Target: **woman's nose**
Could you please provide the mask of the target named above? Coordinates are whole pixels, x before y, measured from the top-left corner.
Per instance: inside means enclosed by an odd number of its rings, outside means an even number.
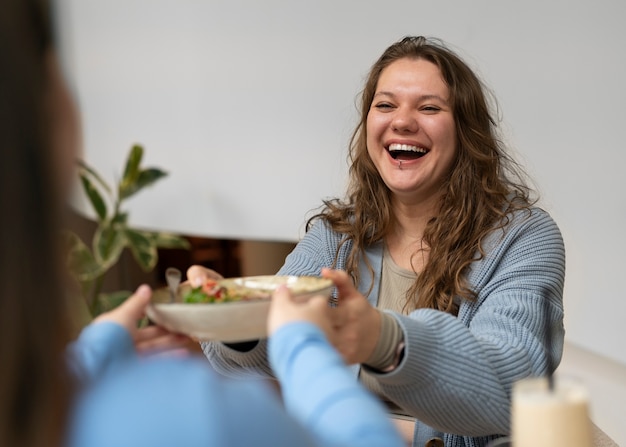
[[[394,131],[403,132],[417,132],[419,127],[418,122],[412,111],[408,110],[398,109],[395,113],[391,124]]]

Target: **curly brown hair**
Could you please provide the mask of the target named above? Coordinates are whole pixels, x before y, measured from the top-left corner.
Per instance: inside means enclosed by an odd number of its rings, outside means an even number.
[[[352,135],[349,156],[350,165],[347,198],[325,200],[323,210],[308,220],[308,228],[317,217],[326,220],[333,230],[345,235],[343,242],[352,241],[353,247],[347,260],[346,269],[355,282],[359,281],[358,263],[368,245],[384,240],[394,223],[390,191],[383,181],[369,155],[367,148],[366,121],[381,72],[393,62],[405,58],[428,60],[437,66],[449,90],[457,137],[457,156],[449,176],[444,182],[436,216],[430,219],[423,234],[423,247],[414,256],[422,250],[428,251],[428,261],[408,292],[405,309],[432,308],[455,314],[459,311],[456,297],[474,299],[477,293],[468,287],[465,273],[472,262],[483,257],[482,242],[489,233],[507,224],[509,213],[514,210],[527,209],[534,203],[523,170],[506,152],[496,132],[496,121],[493,116],[488,98],[492,96],[469,66],[440,40],[420,37],[406,37],[390,46],[372,66],[361,94],[360,107],[360,121]],[[369,265],[372,278],[375,273]]]

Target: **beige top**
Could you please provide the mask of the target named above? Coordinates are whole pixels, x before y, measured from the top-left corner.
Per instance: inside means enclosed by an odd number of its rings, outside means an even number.
[[[416,273],[398,266],[393,260],[385,246],[383,252],[383,256],[381,282],[380,293],[377,307],[380,309],[386,309],[405,314],[408,313],[403,309],[406,302],[406,293],[416,279]]]
[[[396,265],[385,246],[383,256],[380,292],[377,305],[378,310],[389,310],[401,313],[408,313],[404,308],[406,301],[406,293],[415,280],[416,276],[414,272],[404,269]],[[381,333],[374,351],[365,364],[374,369],[381,370],[390,365],[395,359],[397,347],[403,339],[403,333],[397,321],[389,314],[381,312]],[[378,382],[372,376],[368,374],[366,369],[362,369],[360,376],[362,383],[369,389],[377,394],[382,395]]]

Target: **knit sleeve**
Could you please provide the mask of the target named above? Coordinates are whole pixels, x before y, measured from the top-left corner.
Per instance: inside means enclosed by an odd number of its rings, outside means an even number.
[[[430,309],[418,309],[407,316],[394,314],[405,334],[405,353],[400,365],[391,373],[375,375],[385,394],[421,421],[440,431],[468,436],[479,436],[509,432],[511,387],[515,381],[528,376],[545,375],[549,368],[555,369],[561,358],[564,337],[562,300],[565,268],[565,251],[559,228],[545,212],[534,210],[531,216],[519,214],[505,231],[495,231],[485,246],[488,250],[484,259],[475,262],[468,277],[478,295],[477,300],[462,302],[458,317]]]

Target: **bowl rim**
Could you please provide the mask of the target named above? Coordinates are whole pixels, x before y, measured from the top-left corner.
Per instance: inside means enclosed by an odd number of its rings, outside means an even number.
[[[149,303],[150,306],[160,307],[167,306],[179,306],[183,307],[193,306],[193,308],[213,307],[217,306],[248,305],[254,303],[269,303],[271,299],[271,294],[277,287],[283,283],[277,282],[274,286],[266,289],[259,287],[258,290],[265,290],[269,293],[267,297],[256,298],[248,300],[243,300],[212,303],[187,303],[178,301],[174,302],[155,302],[154,298],[157,293],[162,294],[169,293],[168,287],[164,286],[153,290],[153,295]],[[223,281],[252,280],[258,280],[284,278],[303,278],[312,279],[319,281],[320,285],[310,290],[294,292],[294,296],[303,296],[321,294],[327,290],[329,297],[335,284],[330,279],[319,276],[309,275],[252,275],[248,276],[241,276],[221,278],[216,280],[219,283]],[[178,293],[182,300],[180,294],[183,289],[193,288],[188,282],[180,285]],[[245,288],[254,288],[248,287],[241,285]]]

